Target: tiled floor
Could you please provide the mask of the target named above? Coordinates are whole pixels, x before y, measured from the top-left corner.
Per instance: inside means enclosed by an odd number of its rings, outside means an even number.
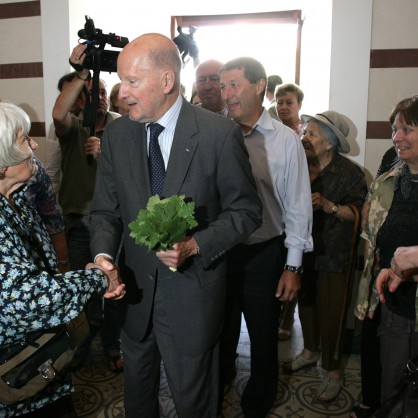
[[[329,418],[334,417],[349,418],[349,412],[357,401],[360,393],[360,359],[358,354],[344,355],[345,379],[345,386],[336,399],[332,402],[324,403],[316,399],[316,391],[320,382],[321,370],[320,366],[314,367],[292,375],[281,373],[278,394],[275,404],[267,418]],[[123,376],[110,373],[106,368],[105,359],[97,339],[93,345],[89,359],[81,369],[73,375],[76,388],[74,399],[79,417],[92,418],[123,418]],[[234,386],[228,389],[224,399],[223,418],[243,418],[239,403],[240,397],[249,375],[250,357],[250,351],[249,340],[244,321],[238,350],[237,373]],[[303,348],[303,340],[299,322],[296,320],[291,337],[288,341],[279,343],[279,356],[280,362],[293,358]],[[162,418],[173,418],[177,417],[167,384],[163,375],[160,391],[160,413]]]

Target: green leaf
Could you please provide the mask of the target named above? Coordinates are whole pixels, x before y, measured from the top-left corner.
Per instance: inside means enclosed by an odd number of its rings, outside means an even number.
[[[168,198],[162,199],[157,195],[150,197],[145,209],[141,209],[137,215],[137,219],[128,224],[131,231],[130,236],[135,239],[136,244],[141,245],[145,245],[149,251],[167,250],[173,248],[173,244],[182,240],[186,235],[188,230],[195,228],[198,225],[194,216],[195,210],[195,202],[185,202],[185,195],[175,195]]]

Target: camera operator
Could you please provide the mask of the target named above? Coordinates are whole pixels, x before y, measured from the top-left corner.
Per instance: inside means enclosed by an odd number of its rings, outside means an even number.
[[[199,49],[194,38],[194,34],[198,28],[194,26],[189,27],[189,34],[183,33],[183,28],[179,26],[176,30],[180,33],[177,37],[173,38],[173,41],[177,46],[179,50],[183,64],[184,66],[188,62],[187,55],[194,59],[193,60],[194,67],[198,66],[200,61],[199,56]]]
[[[87,45],[79,44],[73,49],[70,59],[71,65],[79,65],[81,69],[72,80],[64,86],[55,103],[52,114],[54,126],[60,144],[62,156],[62,180],[59,195],[59,202],[63,211],[69,256],[69,260],[72,270],[83,269],[91,261],[90,248],[90,224],[89,217],[96,177],[97,161],[100,154],[100,140],[105,126],[121,115],[109,111],[109,101],[105,83],[100,79],[99,84],[99,99],[96,113],[95,136],[91,136],[91,127],[83,126],[84,111],[77,116],[70,111],[81,94],[83,106],[89,101],[93,82],[90,77],[90,71],[82,66],[86,56]],[[86,312],[90,327],[93,333],[102,325],[103,317],[101,302],[101,298],[96,298],[87,305]],[[116,329],[116,338],[109,338],[113,341],[102,341],[106,353],[111,353],[119,352],[119,335]],[[119,372],[122,366],[120,357],[114,361]],[[115,329],[106,325],[106,329]]]

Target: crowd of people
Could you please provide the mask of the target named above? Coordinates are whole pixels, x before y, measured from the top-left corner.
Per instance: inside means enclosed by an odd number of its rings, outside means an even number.
[[[158,418],[161,361],[179,418],[215,418],[221,416],[224,388],[236,375],[236,353],[243,316],[248,328],[251,358],[250,376],[242,394],[241,405],[245,418],[266,418],[277,397],[279,373],[292,373],[320,362],[325,372],[315,396],[320,403],[335,400],[345,384],[342,363],[342,336],[349,292],[357,296],[356,314],[362,322],[362,401],[351,413],[352,418],[367,418],[396,393],[406,361],[418,356],[417,310],[418,244],[415,233],[415,203],[418,199],[418,100],[416,96],[398,102],[390,118],[393,131],[391,156],[368,190],[363,170],[344,155],[350,152],[348,118],[333,109],[312,115],[300,115],[304,94],[300,86],[266,74],[263,64],[251,57],[239,57],[224,63],[212,58],[195,66],[194,96],[188,101],[181,91],[182,62],[176,45],[164,35],[149,33],[132,40],[119,54],[117,68],[120,81],[109,93],[103,79],[95,87],[89,69],[83,67],[87,45],[79,44],[71,51],[70,62],[76,70],[64,76],[58,84],[59,93],[52,112],[53,119],[46,168],[33,155],[37,146],[30,136],[30,117],[19,106],[0,102],[0,274],[0,350],[16,346],[29,332],[67,323],[84,313],[91,332],[76,353],[75,368],[83,362],[94,334],[99,330],[110,371],[123,372],[125,417]],[[195,204],[196,227],[166,251],[150,251],[134,242],[129,226],[155,193],[161,197],[184,195]],[[0,404],[0,416],[51,416],[49,410],[72,412],[70,372],[63,380],[52,382],[45,391],[10,405]],[[279,370],[278,341],[290,338],[297,303],[305,348]],[[361,228],[365,246],[365,267],[358,289],[351,289],[353,253]],[[93,110],[90,102],[98,86],[98,107]]]

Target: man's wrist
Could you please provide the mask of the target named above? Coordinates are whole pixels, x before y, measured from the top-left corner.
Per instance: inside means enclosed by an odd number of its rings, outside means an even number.
[[[80,75],[77,71],[76,74],[75,74],[77,78],[83,81],[87,81],[90,77],[90,76],[89,72],[84,79],[83,74]]]
[[[108,254],[104,253],[101,253],[97,254],[94,258],[94,262],[96,265],[99,257],[103,257],[108,261],[109,261],[113,263],[113,258]]]
[[[286,271],[289,271],[295,273],[300,278],[303,273],[303,267],[301,266],[294,266],[286,264],[284,267],[285,272]]]

